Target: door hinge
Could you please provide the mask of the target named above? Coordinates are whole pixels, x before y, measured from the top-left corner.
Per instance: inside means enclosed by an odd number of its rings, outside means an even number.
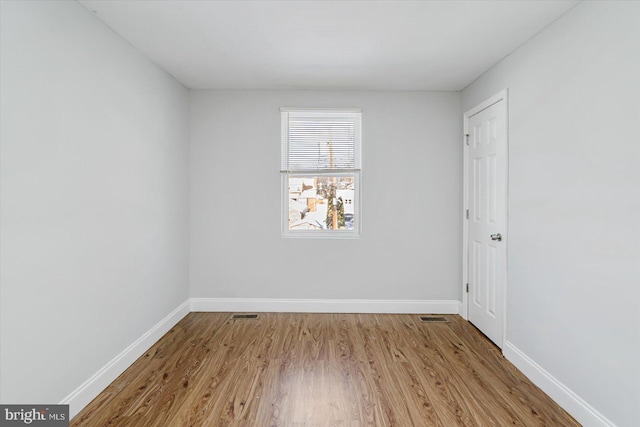
[[[466,283],[466,293],[470,292],[469,291],[469,283]]]
[[[469,209],[467,209],[466,212],[466,218],[468,221],[469,217]]]
[[[468,147],[469,144],[469,134],[465,134],[465,142]]]

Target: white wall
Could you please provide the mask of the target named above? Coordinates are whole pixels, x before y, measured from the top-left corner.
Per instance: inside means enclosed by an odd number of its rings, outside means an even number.
[[[461,273],[461,114],[460,93],[325,91],[191,91],[191,297],[204,297],[335,299],[376,299],[459,300]],[[363,116],[362,239],[355,240],[283,239],[280,233],[280,107],[361,107]]]
[[[463,91],[463,107],[465,111],[504,88],[509,88],[510,144],[508,341],[604,416],[619,426],[636,426],[640,415],[640,124],[640,2],[583,2],[528,43],[501,62]],[[593,419],[588,417],[581,420],[589,426]]]
[[[57,403],[188,298],[188,90],[139,54],[75,2],[2,2],[1,7],[1,212],[1,402],[6,403]]]

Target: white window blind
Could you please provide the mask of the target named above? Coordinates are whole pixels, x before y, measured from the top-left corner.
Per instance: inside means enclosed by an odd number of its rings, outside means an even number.
[[[283,130],[281,171],[286,172],[349,171],[357,171],[360,167],[359,151],[360,123],[360,112],[328,111],[282,111]]]

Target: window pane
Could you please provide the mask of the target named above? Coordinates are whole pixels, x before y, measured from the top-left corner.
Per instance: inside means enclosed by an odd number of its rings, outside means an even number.
[[[288,224],[289,230],[354,230],[357,221],[355,209],[355,179],[354,175],[342,176],[332,176],[323,175],[319,176],[288,176],[289,205],[288,216]]]

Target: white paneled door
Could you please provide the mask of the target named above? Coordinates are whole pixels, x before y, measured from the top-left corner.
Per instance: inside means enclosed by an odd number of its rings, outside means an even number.
[[[499,347],[503,346],[505,325],[507,217],[507,110],[506,90],[465,114],[465,129],[467,141],[466,152],[466,205],[468,212],[466,240],[467,260],[467,315],[469,320]]]

